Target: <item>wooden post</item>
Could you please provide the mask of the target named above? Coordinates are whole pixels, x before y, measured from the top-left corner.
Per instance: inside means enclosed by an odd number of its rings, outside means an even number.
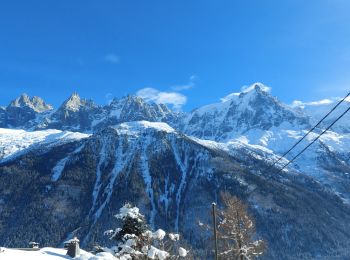
[[[213,202],[212,205],[213,222],[214,237],[215,251],[215,260],[218,260],[218,256],[217,239],[217,232],[216,215],[216,203]]]

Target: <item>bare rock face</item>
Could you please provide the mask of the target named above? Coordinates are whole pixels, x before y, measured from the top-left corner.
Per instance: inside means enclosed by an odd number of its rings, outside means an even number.
[[[26,94],[24,93],[19,97],[11,102],[9,106],[10,107],[15,107],[22,108],[26,107],[30,108],[34,111],[39,113],[47,111],[52,109],[52,106],[47,104],[39,97],[35,96],[31,98]]]
[[[52,107],[45,104],[38,96],[31,99],[25,94],[11,103],[4,112],[0,107],[0,126],[7,127],[13,127],[32,130],[45,129],[54,129],[85,132],[94,132],[109,126],[125,122],[144,120],[155,122],[167,122],[172,125],[178,125],[184,114],[171,111],[168,107],[163,104],[148,103],[139,97],[130,95],[120,99],[115,99],[109,104],[103,107],[95,104],[92,100],[83,99],[77,93],[73,93],[56,111]]]
[[[40,125],[40,128],[52,128],[65,130],[82,131],[82,132],[91,130],[91,125],[93,121],[96,114],[100,114],[102,111],[101,107],[97,105],[91,100],[82,99],[77,93],[73,93],[50,117],[46,119],[47,122]]]
[[[7,122],[6,117],[7,119],[6,109],[2,107],[0,107],[0,127],[4,128],[7,127]]]
[[[103,114],[105,118],[101,119],[103,116],[97,117],[99,118],[95,121],[98,122],[91,127],[97,130],[102,129],[109,126],[114,125],[125,122],[139,121],[144,120],[152,122],[165,122],[175,126],[181,118],[182,114],[171,111],[166,105],[162,104],[149,103],[145,102],[142,98],[135,96],[129,95],[125,97],[120,99],[115,98],[110,104],[104,107],[104,112]]]
[[[47,112],[53,109],[51,105],[46,104],[41,98],[35,96],[31,98],[27,94],[23,94],[14,100],[7,106],[6,111],[6,125],[10,127],[17,127],[24,126],[32,120],[35,120],[38,114]]]

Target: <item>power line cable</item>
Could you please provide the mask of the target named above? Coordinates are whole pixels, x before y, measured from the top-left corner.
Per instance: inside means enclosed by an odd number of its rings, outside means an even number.
[[[285,168],[296,159],[314,143],[326,132],[350,110],[350,106],[339,116],[323,131],[310,143],[304,148],[302,150],[280,169],[274,174],[265,179],[265,181],[267,181],[271,179]],[[335,107],[331,109],[331,111],[327,113],[319,123],[314,126],[301,140],[302,140],[313,130],[331,113],[350,95],[350,91]],[[248,196],[255,191],[258,187],[257,185],[256,187],[249,191],[246,195]],[[275,163],[268,167],[266,171],[275,165],[276,161]],[[292,149],[287,150],[291,152]],[[298,143],[296,144],[300,143],[300,139]],[[292,146],[295,147],[296,145]]]
[[[334,121],[323,131],[310,143],[296,155],[283,166],[276,174],[277,174],[281,171],[291,163],[297,158],[307,149],[316,141],[327,131],[339,120],[350,110],[350,107],[346,110]]]
[[[339,116],[323,131],[309,144],[295,156],[286,164],[280,169],[279,169],[277,173],[272,175],[272,174],[267,178],[264,180],[267,181],[271,179],[277,174],[280,172],[291,163],[296,159],[314,143],[326,132],[350,110],[350,107],[349,107]],[[322,118],[305,136],[290,149],[288,151],[286,154],[288,153],[299,143],[313,130],[331,113],[350,95],[350,91],[331,111],[327,113],[327,115]],[[245,195],[248,196],[255,191],[258,187],[259,186],[256,186]],[[270,169],[277,161],[275,163],[271,165],[268,169]],[[238,203],[240,201],[235,201],[234,205]],[[283,157],[282,155],[279,160]]]
[[[272,168],[276,163],[277,163],[284,157],[289,153],[300,143],[314,130],[332,113],[349,95],[350,97],[350,91],[346,96],[335,105],[319,122],[313,127],[299,140],[288,150],[273,163],[268,169]]]
[[[297,158],[307,149],[315,142],[327,131],[338,121],[350,110],[350,107],[349,107],[338,117],[323,131],[309,144],[301,151],[295,156],[286,164],[274,174],[265,179],[265,181],[267,181],[271,179],[285,168]],[[255,187],[246,194],[248,196],[258,188],[258,186]]]

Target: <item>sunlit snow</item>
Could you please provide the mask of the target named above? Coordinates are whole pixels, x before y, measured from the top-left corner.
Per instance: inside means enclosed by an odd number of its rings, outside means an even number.
[[[0,128],[0,162],[7,161],[33,149],[41,147],[45,148],[80,140],[88,137],[90,135],[76,132],[63,131],[50,129],[41,131],[30,131]]]

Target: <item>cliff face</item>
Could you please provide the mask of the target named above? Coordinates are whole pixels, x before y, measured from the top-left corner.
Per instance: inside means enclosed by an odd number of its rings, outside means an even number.
[[[277,258],[311,257],[339,254],[345,256],[344,248],[349,248],[349,235],[343,230],[349,230],[350,207],[335,195],[314,179],[292,171],[281,173],[275,176],[273,171],[265,172],[269,158],[276,158],[271,152],[263,148],[259,149],[239,143],[228,145],[211,141],[205,141],[183,135],[164,123],[155,123],[143,121],[121,124],[115,127],[108,127],[89,137],[53,146],[48,150],[42,150],[39,146],[9,161],[3,162],[0,167],[0,209],[1,213],[0,240],[6,246],[25,246],[29,240],[35,239],[43,245],[60,245],[76,227],[82,227],[79,235],[84,246],[90,246],[93,242],[110,243],[103,235],[103,231],[116,226],[113,216],[126,200],[133,203],[145,213],[151,226],[168,230],[181,232],[194,247],[207,247],[210,234],[198,225],[198,221],[210,224],[210,210],[211,202],[216,201],[221,205],[219,193],[223,190],[229,191],[249,204],[249,208],[257,223],[258,235],[268,241],[269,249],[267,256]],[[257,188],[252,194],[248,191]]]

